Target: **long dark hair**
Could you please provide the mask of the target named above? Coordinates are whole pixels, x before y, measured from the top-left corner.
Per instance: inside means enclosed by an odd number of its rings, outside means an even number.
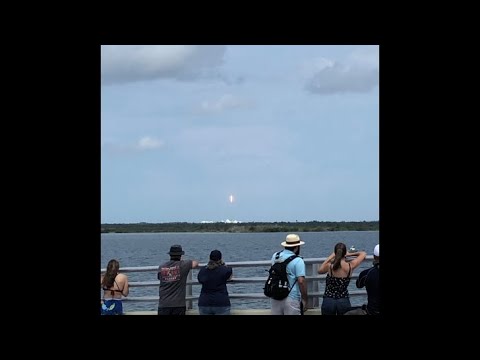
[[[333,264],[333,270],[337,270],[341,266],[341,262],[342,258],[346,255],[346,245],[343,243],[340,242],[336,244],[334,249],[335,255],[334,261]]]
[[[106,272],[102,280],[102,286],[108,288],[112,287],[114,285],[114,281],[119,271],[119,263],[117,260],[113,259],[108,262],[108,263]]]

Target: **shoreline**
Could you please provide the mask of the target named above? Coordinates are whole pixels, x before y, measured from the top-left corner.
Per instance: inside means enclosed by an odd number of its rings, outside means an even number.
[[[172,232],[209,233],[215,232],[222,233],[257,233],[280,232],[288,232],[292,233],[299,232],[320,232],[343,231],[379,231],[379,221],[347,222],[326,222],[312,221],[310,222],[255,222],[233,223],[215,222],[217,223],[193,223],[183,222],[161,223],[144,223],[146,222],[123,224],[101,224],[101,233],[153,233]]]

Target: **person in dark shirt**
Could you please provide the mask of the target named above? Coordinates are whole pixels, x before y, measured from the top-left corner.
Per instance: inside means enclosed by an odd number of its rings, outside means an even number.
[[[226,283],[232,276],[232,268],[225,265],[220,250],[213,250],[210,254],[210,259],[207,265],[200,270],[197,277],[202,286],[198,302],[199,314],[202,315],[230,315],[230,311],[231,305],[227,288]]]
[[[182,260],[181,257],[186,253],[183,250],[181,245],[172,245],[168,253],[170,256],[170,260],[160,265],[158,269],[157,277],[160,281],[159,294],[158,315],[186,315],[186,284],[189,272],[198,266],[198,261],[194,260]]]
[[[379,244],[377,244],[374,249],[374,258],[373,265],[371,268],[364,270],[360,273],[356,283],[357,288],[361,288],[366,287],[367,293],[368,303],[360,308],[348,311],[345,315],[380,315],[380,298],[379,275]]]

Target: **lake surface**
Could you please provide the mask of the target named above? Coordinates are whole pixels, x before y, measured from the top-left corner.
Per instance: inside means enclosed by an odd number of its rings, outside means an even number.
[[[105,268],[109,260],[113,258],[117,259],[122,267],[157,266],[169,259],[168,251],[173,244],[181,244],[186,254],[181,259],[193,259],[204,263],[208,261],[211,250],[217,249],[221,251],[225,262],[269,260],[273,253],[284,248],[279,244],[285,239],[287,233],[148,233],[130,234],[101,234],[101,267]],[[379,243],[379,231],[353,231],[351,232],[312,232],[298,233],[305,244],[301,246],[301,256],[305,258],[316,258],[329,256],[333,251],[336,242],[344,242],[348,248],[353,245],[359,250],[365,250],[368,255],[373,255],[373,247]],[[270,308],[270,299],[232,299],[232,308]],[[263,284],[231,284],[227,285],[229,293],[253,293],[262,292]],[[234,268],[234,277],[266,276],[266,266],[255,268]],[[157,302],[124,302],[124,311],[149,310],[157,310]],[[158,296],[158,287],[131,287],[129,297],[150,296]],[[139,273],[128,273],[129,281],[158,281],[155,272],[141,272]],[[366,301],[363,297],[351,297],[352,305],[360,305]],[[371,262],[364,262],[356,269],[355,274],[371,266]],[[198,294],[201,286],[193,286],[193,294]],[[350,284],[349,290],[357,290],[353,279]],[[198,270],[194,268],[192,277],[196,280]],[[324,289],[323,284],[320,290],[323,294]],[[194,301],[194,309],[198,305]]]

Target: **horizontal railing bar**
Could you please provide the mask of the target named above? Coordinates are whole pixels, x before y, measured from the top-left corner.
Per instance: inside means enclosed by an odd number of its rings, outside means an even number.
[[[252,261],[230,262],[226,262],[226,265],[233,267],[233,268],[238,267],[248,267],[267,266],[271,266],[271,260],[262,260],[258,261]],[[142,267],[124,267],[120,268],[120,271],[125,273],[130,272],[140,272],[157,271],[159,266],[144,266]],[[322,263],[326,260],[326,256],[321,258],[305,258],[303,259],[306,264]],[[367,255],[365,261],[373,260],[373,255]],[[200,263],[198,267],[202,267],[207,265],[207,263]],[[102,268],[100,272],[105,272],[107,268]],[[354,258],[347,258],[347,262],[348,261]],[[198,269],[193,270],[199,270]]]
[[[266,281],[267,276],[263,277],[259,277],[237,278],[233,278],[227,282],[227,284],[250,283],[261,283]],[[159,286],[159,280],[155,281],[133,282],[129,282],[129,287],[148,287]],[[326,274],[315,276],[306,276],[306,281],[314,281],[323,280],[326,278]],[[197,281],[187,281],[187,285],[202,285]],[[360,273],[354,274],[349,278],[354,279],[358,278],[359,274]]]
[[[259,299],[270,300],[262,293],[247,293],[243,294],[229,294],[230,299]],[[159,299],[158,296],[146,296],[142,297],[131,297],[123,298],[122,301],[133,302],[133,301],[144,302],[158,302]],[[366,291],[349,291],[350,297],[354,297],[366,295]],[[318,292],[308,293],[308,298],[323,298],[323,293]],[[199,295],[187,296],[186,297],[187,300],[198,300]]]

